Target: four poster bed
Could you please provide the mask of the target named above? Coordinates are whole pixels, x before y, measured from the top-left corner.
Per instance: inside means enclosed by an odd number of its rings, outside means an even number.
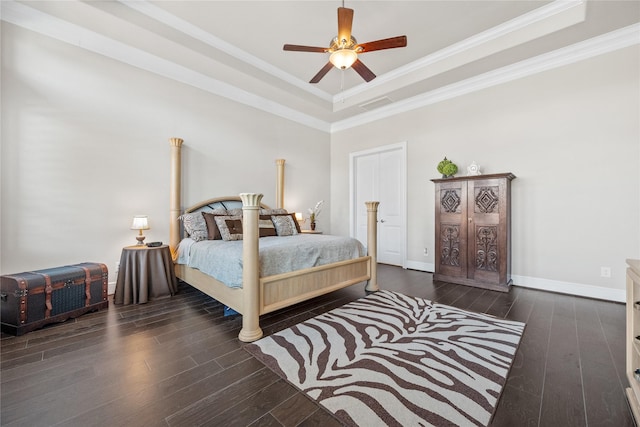
[[[183,140],[179,138],[171,138],[170,245],[177,277],[234,310],[242,315],[242,328],[239,334],[240,341],[249,342],[259,339],[263,334],[259,324],[259,316],[357,283],[366,282],[365,291],[373,292],[378,290],[376,265],[377,235],[377,214],[378,202],[367,202],[367,241],[366,254],[362,253],[351,258],[260,277],[264,247],[289,237],[262,237],[263,214],[269,213],[267,206],[261,203],[262,194],[242,193],[237,197],[221,197],[210,199],[192,206],[181,212],[181,148]],[[197,245],[190,239],[181,240],[180,236],[185,214],[200,216],[200,212],[215,211],[221,207],[231,209],[226,213],[239,215],[223,217],[241,219],[241,242],[230,242],[229,247],[241,252],[241,287],[232,287],[184,261],[184,253]],[[277,159],[277,173],[276,210],[284,211],[284,159]],[[301,235],[296,241],[322,236]],[[218,243],[211,240],[199,245]],[[327,253],[337,252],[331,246]],[[222,227],[220,216],[215,221]],[[278,261],[271,264],[287,264]]]

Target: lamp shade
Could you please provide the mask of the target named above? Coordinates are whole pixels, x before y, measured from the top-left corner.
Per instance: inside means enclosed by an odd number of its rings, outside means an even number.
[[[340,69],[346,69],[352,66],[357,59],[357,54],[354,50],[346,49],[339,49],[331,54],[329,59],[332,64],[336,67]]]
[[[145,230],[150,229],[148,221],[148,216],[144,215],[136,215],[133,219],[132,226],[131,224],[131,229],[136,230]]]

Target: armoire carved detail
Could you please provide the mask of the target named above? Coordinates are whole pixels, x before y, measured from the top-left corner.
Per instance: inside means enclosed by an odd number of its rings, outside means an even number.
[[[460,238],[459,240],[460,231],[458,225],[443,225],[441,237],[441,263],[445,265],[459,266],[460,260],[459,258],[460,254]]]
[[[498,236],[497,227],[493,226],[487,226],[485,227],[478,227],[476,233],[476,269],[494,272],[498,271],[498,243],[497,238]]]
[[[498,191],[497,187],[482,187],[476,190],[475,203],[478,212],[487,213],[492,213],[498,205],[499,201],[499,196],[495,193]]]
[[[461,199],[459,193],[455,190],[447,190],[443,192],[441,199],[441,203],[442,209],[446,212],[450,213],[459,212],[459,208],[461,203]]]
[[[435,244],[435,267],[434,280],[442,281],[508,292],[511,283],[510,204],[511,181],[516,177],[510,173],[436,179],[432,180],[435,184]]]

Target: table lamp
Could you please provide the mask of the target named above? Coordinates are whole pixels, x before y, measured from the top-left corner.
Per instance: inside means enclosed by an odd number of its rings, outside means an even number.
[[[144,215],[138,215],[134,216],[133,221],[131,228],[133,230],[139,230],[139,234],[135,237],[138,242],[137,245],[143,245],[143,240],[144,242],[145,237],[142,230],[146,230],[150,229],[148,222],[148,216]]]

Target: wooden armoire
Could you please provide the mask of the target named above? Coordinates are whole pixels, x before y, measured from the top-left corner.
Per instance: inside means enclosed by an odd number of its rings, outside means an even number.
[[[511,182],[515,177],[512,173],[493,174],[437,179],[432,180],[435,184],[435,280],[507,292],[511,284],[511,210],[510,206]]]

